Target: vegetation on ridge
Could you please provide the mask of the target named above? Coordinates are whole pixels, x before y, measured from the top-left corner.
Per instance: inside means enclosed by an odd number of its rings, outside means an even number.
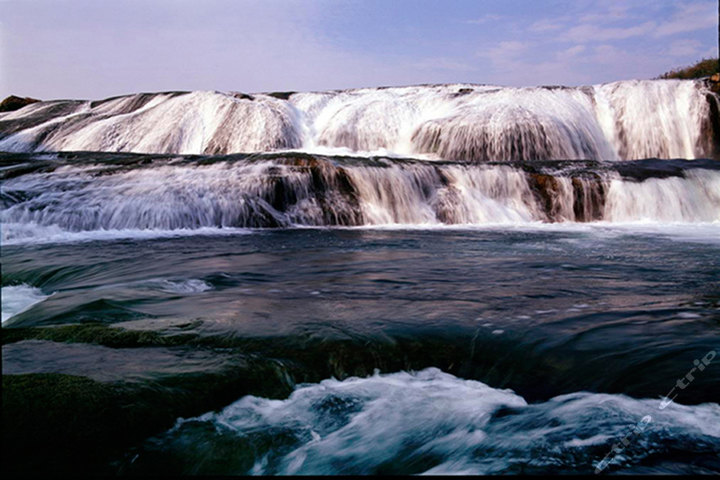
[[[720,73],[720,66],[718,58],[711,58],[707,59],[703,59],[691,66],[670,70],[656,78],[663,79],[692,79],[706,77],[710,76],[716,73]]]

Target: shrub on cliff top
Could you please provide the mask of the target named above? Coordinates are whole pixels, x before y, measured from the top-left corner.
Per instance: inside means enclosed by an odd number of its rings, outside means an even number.
[[[659,76],[660,79],[692,79],[706,77],[710,76],[716,73],[720,72],[719,62],[718,58],[712,58],[708,59],[704,59],[691,66],[683,68],[674,69]]]

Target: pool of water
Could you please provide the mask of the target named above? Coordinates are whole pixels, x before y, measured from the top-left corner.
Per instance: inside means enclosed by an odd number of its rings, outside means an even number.
[[[636,473],[719,472],[720,370],[713,354],[720,349],[720,231],[716,225],[636,226],[562,224],[487,228],[363,228],[246,230],[217,235],[72,239],[60,242],[3,246],[3,377],[27,374],[62,374],[86,378],[114,388],[166,389],[179,405],[169,419],[98,461],[112,472],[149,473],[176,469],[175,473],[592,473],[607,456],[607,470]],[[610,456],[606,455],[648,415],[653,419]],[[667,408],[660,408],[665,395],[675,399]],[[195,388],[212,377],[212,387]]]

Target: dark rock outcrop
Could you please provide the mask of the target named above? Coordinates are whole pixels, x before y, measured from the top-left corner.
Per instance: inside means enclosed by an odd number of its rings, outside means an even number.
[[[710,76],[708,80],[709,86],[711,90],[712,91],[717,94],[720,94],[720,73],[717,73],[711,76]]]
[[[557,219],[559,208],[557,201],[560,189],[558,180],[554,176],[543,174],[538,174],[534,173],[530,175],[530,184],[539,202],[549,221]]]
[[[288,100],[293,94],[298,92],[290,91],[287,91],[283,92],[271,92],[265,93],[266,95],[279,99],[284,100]]]
[[[717,97],[720,92],[720,82],[714,84],[716,94],[707,94],[707,99],[709,106],[710,115],[703,123],[703,135],[700,137],[705,140],[705,145],[701,145],[701,149],[704,156],[720,160],[720,99]]]
[[[588,222],[602,219],[605,202],[605,187],[601,177],[597,175],[585,178],[571,177],[573,210],[571,219],[566,217],[561,204],[562,196],[560,182],[556,176],[540,173],[530,173],[528,177],[529,184],[538,202],[546,216],[547,221],[555,222],[568,220],[582,222]]]
[[[40,102],[40,100],[29,97],[20,97],[12,95],[3,100],[0,104],[0,112],[5,112],[17,110],[27,105],[34,103]]]
[[[250,101],[254,100],[254,97],[248,94],[240,92],[234,92],[233,91],[232,96],[239,99],[252,100]]]
[[[467,95],[473,92],[475,90],[472,88],[460,88],[456,93],[452,94],[453,97],[457,97]]]

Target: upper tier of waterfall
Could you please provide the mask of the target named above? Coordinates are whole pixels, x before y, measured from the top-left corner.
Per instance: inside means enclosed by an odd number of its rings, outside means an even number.
[[[462,84],[379,88],[284,94],[245,94],[208,91],[133,94],[99,101],[58,100],[31,104],[17,111],[0,114],[0,150],[15,152],[52,151],[94,151],[181,154],[219,154],[295,150],[331,154],[381,154],[465,162],[576,159],[626,160],[648,158],[679,158],[690,159],[716,156],[718,136],[717,99],[703,80],[635,80],[583,87],[549,87],[515,88]]]

